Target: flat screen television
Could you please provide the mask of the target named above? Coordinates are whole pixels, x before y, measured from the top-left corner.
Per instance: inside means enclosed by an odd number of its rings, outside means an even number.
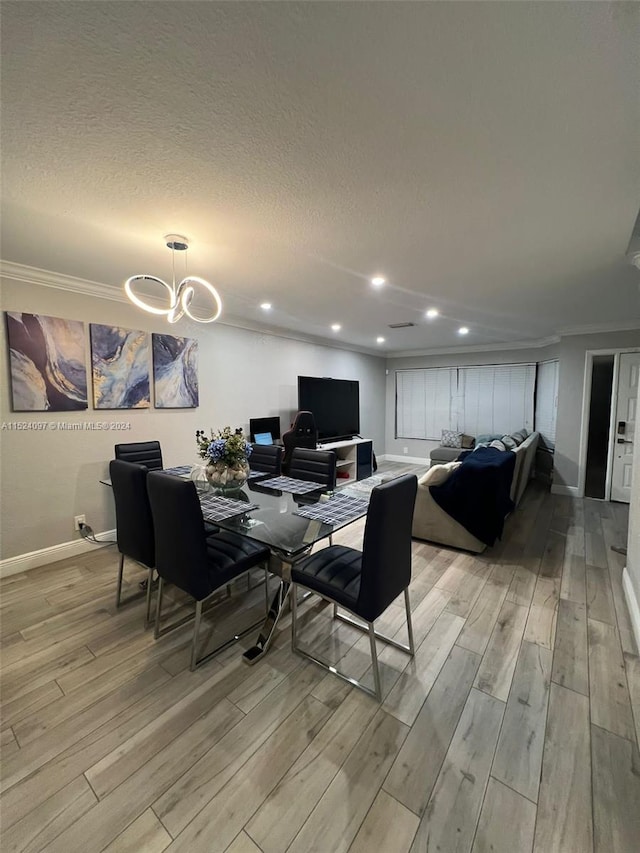
[[[315,418],[319,441],[329,441],[352,438],[360,433],[359,402],[359,382],[355,380],[348,380],[314,377],[298,376],[298,411],[311,411]]]

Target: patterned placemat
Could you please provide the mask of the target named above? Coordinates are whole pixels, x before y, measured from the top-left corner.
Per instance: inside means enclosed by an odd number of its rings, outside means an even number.
[[[291,478],[284,476],[273,478],[261,481],[260,485],[267,488],[274,489],[293,494],[303,494],[314,491],[320,491],[323,487],[321,484],[308,481]]]
[[[332,524],[342,523],[366,514],[368,506],[368,499],[352,497],[340,494],[336,494],[327,501],[318,503],[311,506],[296,510],[294,514],[310,519],[322,521],[323,523]]]
[[[204,518],[209,521],[221,521],[244,513],[258,508],[258,504],[238,500],[215,495],[204,494],[199,496],[203,515]]]
[[[264,478],[269,476],[269,474],[265,472],[250,470],[250,471],[248,475],[248,479]]]
[[[163,469],[163,473],[174,474],[172,475],[183,476],[189,475],[191,471],[193,466],[189,465],[182,465]]]

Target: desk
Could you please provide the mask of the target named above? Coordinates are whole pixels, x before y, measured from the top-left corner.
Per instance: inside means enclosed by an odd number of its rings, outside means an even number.
[[[250,502],[259,504],[258,508],[241,515],[218,522],[220,527],[246,536],[267,545],[271,552],[269,571],[280,577],[280,584],[272,600],[269,613],[260,631],[256,644],[243,654],[244,661],[251,665],[261,658],[267,651],[286,603],[290,588],[290,576],[291,566],[308,555],[314,544],[365,515],[367,506],[361,503],[356,513],[345,520],[331,524],[295,515],[295,511],[311,504],[317,504],[323,495],[321,490],[298,496],[272,490],[261,486],[259,482],[249,481],[241,491]],[[340,494],[349,493],[345,488]]]

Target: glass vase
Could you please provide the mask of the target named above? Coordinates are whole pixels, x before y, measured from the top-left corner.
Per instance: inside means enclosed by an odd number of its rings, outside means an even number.
[[[222,462],[217,462],[206,465],[206,476],[212,491],[222,494],[239,491],[245,484],[248,478],[249,470],[249,465],[245,462],[230,466]]]

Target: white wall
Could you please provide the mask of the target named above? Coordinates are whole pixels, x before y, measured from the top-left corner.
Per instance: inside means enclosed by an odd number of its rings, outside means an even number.
[[[587,350],[601,350],[634,347],[640,347],[640,329],[634,330],[562,337],[559,346],[559,399],[557,419],[555,456],[554,463],[554,487],[578,487],[579,464],[586,355]]]
[[[385,445],[387,455],[403,456],[404,447],[408,448],[407,456],[428,460],[430,451],[439,445],[439,441],[434,441],[417,439],[409,440],[395,437],[395,374],[397,370],[436,367],[453,367],[492,364],[510,364],[538,362],[558,357],[558,345],[552,345],[547,347],[481,352],[458,353],[445,355],[418,356],[388,359],[386,365],[387,370],[386,383],[386,422]]]
[[[640,650],[640,418],[636,418],[634,445],[634,453],[629,521],[627,552],[627,564],[623,576],[623,586],[632,621],[637,646]]]
[[[372,438],[376,454],[384,453],[384,362],[381,358],[217,324],[201,326],[184,320],[172,327],[130,305],[6,279],[1,282],[1,309],[29,312],[159,332],[196,337],[199,341],[200,407],[192,410],[142,410],[94,411],[90,400],[87,412],[61,413],[11,413],[5,324],[3,319],[0,335],[1,371],[0,396],[1,422],[131,423],[130,431],[0,431],[1,481],[0,560],[73,540],[73,517],[83,513],[95,531],[109,530],[115,526],[111,491],[98,480],[107,473],[115,442],[159,439],[167,466],[195,462],[195,430],[233,426],[248,428],[249,418],[280,414],[282,430],[287,429],[297,408],[297,376],[301,374],[360,380],[361,435]],[[90,362],[87,325],[87,367]]]

